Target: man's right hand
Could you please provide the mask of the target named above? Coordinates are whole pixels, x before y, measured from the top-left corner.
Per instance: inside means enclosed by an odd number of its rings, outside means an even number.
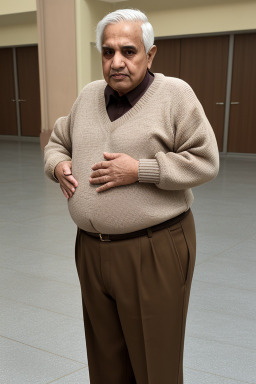
[[[54,170],[55,176],[58,180],[60,184],[60,187],[65,197],[68,199],[73,196],[78,185],[78,184],[77,180],[73,177],[72,172],[72,161],[65,161],[58,163]]]

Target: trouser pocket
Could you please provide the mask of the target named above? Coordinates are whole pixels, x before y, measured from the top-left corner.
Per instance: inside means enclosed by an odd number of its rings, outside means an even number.
[[[190,257],[189,249],[184,233],[181,223],[178,223],[178,224],[172,227],[168,228],[169,235],[171,246],[173,250],[173,253],[175,256],[177,266],[180,276],[182,282],[186,284],[189,267]]]

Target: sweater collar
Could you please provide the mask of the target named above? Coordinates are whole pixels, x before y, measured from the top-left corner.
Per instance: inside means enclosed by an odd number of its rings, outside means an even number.
[[[140,84],[135,88],[126,94],[122,95],[124,96],[119,96],[118,92],[116,91],[108,85],[106,87],[104,92],[105,100],[106,107],[108,107],[110,103],[116,103],[125,99],[127,100],[129,104],[133,107],[144,93],[148,87],[153,81],[154,79],[154,74],[148,70],[147,70],[146,74],[144,78]]]

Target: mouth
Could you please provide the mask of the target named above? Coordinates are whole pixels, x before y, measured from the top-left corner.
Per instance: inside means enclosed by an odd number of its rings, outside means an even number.
[[[114,73],[116,74],[112,74],[110,77],[116,80],[121,80],[127,77],[128,77],[128,75],[121,73]]]

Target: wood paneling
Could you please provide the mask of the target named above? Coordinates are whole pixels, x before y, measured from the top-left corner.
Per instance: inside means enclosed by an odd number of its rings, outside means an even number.
[[[15,99],[14,71],[13,68],[13,57],[12,48],[2,48],[0,51],[0,108],[0,134],[5,135],[18,135],[16,112],[16,105],[14,101]]]
[[[176,39],[156,40],[158,51],[153,63],[152,70],[155,72],[159,72],[168,76],[172,76],[181,78],[190,84],[202,104],[215,133],[220,152],[223,148],[224,123],[227,74],[228,56],[229,36],[215,36],[213,37],[203,37]]]
[[[220,151],[223,149],[223,140],[224,126],[225,108],[226,88],[227,76],[228,54],[229,36],[216,36],[210,37],[186,38],[181,40],[181,58],[180,77],[190,84],[203,106],[206,114],[214,130]]]
[[[21,47],[16,49],[18,80],[19,92],[20,108],[21,130],[22,136],[40,136],[41,128],[40,96],[39,76],[38,57],[37,47],[33,46],[28,47]]]
[[[152,67],[152,71],[165,74],[166,76],[179,77],[180,69],[180,39],[168,39],[166,40],[158,40],[154,43],[157,47],[157,53],[154,59]]]
[[[230,118],[228,142],[228,152],[252,153],[256,153],[256,70],[256,33],[251,34],[243,34],[235,36],[234,47],[233,70],[232,79],[231,102],[239,102],[239,104],[231,104],[230,109]]]

